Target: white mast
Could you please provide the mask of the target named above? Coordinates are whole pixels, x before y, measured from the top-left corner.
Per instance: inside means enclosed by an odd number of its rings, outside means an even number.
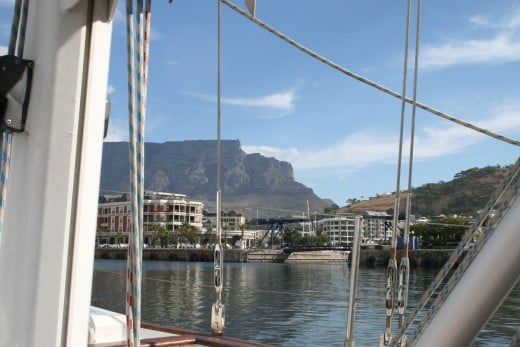
[[[518,235],[520,220],[520,196],[517,196],[508,211],[478,254],[431,321],[416,342],[415,346],[469,346],[511,290],[520,279],[520,251]]]
[[[87,343],[97,207],[111,35],[111,22],[115,1],[74,0],[38,0],[30,2],[24,58],[35,60],[33,83],[25,133],[14,135],[10,180],[6,200],[6,214],[0,249],[0,346],[79,346]]]

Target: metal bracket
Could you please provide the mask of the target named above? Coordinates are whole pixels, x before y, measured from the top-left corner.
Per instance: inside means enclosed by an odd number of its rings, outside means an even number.
[[[15,132],[24,132],[28,107],[29,103],[34,63],[33,61],[19,58],[13,55],[0,56],[0,127],[3,131],[6,129]]]

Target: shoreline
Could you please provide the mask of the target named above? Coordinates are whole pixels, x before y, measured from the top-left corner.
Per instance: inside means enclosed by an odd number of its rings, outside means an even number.
[[[338,251],[326,253],[322,251],[302,251],[286,254],[281,249],[254,249],[248,250],[230,249],[223,252],[225,262],[243,262],[260,263],[264,262],[281,263],[315,263],[348,262],[348,254]],[[199,249],[147,248],[143,250],[143,260],[203,262],[213,262],[213,249]],[[409,251],[410,267],[442,267],[452,253],[452,249],[418,249]],[[360,253],[360,266],[373,267],[386,267],[390,258],[390,249],[361,248]],[[95,248],[95,259],[106,259],[123,260],[127,258],[127,248]],[[402,257],[403,251],[398,249],[398,258]]]

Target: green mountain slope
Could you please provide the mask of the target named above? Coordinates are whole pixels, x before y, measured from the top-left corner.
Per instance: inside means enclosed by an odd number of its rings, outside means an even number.
[[[412,203],[412,214],[419,216],[436,216],[441,214],[448,215],[456,214],[463,215],[475,215],[480,209],[484,208],[491,197],[507,175],[512,166],[489,166],[482,168],[473,168],[457,173],[451,181],[425,184],[414,189]],[[393,212],[394,200],[395,194],[373,198],[365,201],[355,202],[350,205],[340,209],[341,212],[347,212],[380,211]],[[404,200],[400,206],[405,205]],[[405,199],[405,195],[402,195],[402,199]]]

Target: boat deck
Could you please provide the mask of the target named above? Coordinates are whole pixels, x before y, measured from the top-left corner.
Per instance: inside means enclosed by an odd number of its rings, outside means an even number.
[[[209,347],[270,347],[268,345],[252,341],[248,341],[230,337],[212,335],[180,328],[168,327],[150,323],[142,323],[140,332],[141,338],[140,347],[151,346],[157,347],[176,346]],[[126,347],[126,319],[125,315],[91,306],[90,315],[89,338],[89,347]]]

